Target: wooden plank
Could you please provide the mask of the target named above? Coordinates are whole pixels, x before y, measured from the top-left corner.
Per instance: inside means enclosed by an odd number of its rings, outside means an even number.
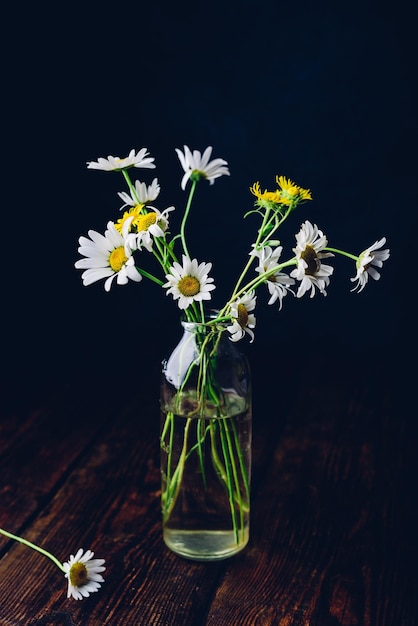
[[[295,406],[295,412],[276,451],[276,458],[263,484],[255,506],[250,550],[230,567],[218,589],[205,623],[209,626],[268,624],[285,626],[315,625],[415,625],[417,616],[416,591],[417,577],[410,567],[404,571],[398,543],[403,526],[402,512],[399,508],[399,477],[403,474],[398,453],[393,457],[389,469],[387,462],[395,445],[397,453],[402,446],[401,432],[382,406],[371,407],[364,397],[353,400],[350,385],[343,393],[318,385],[318,389]]]
[[[251,540],[247,550],[229,561],[208,564],[183,561],[165,548],[161,534],[157,388],[149,389],[128,405],[121,401],[117,411],[86,445],[85,432],[76,428],[70,447],[81,450],[56,484],[53,480],[25,530],[25,537],[47,548],[64,561],[80,547],[89,548],[108,561],[104,584],[100,592],[80,602],[65,598],[66,581],[60,571],[48,560],[22,546],[5,541],[4,555],[0,562],[0,626],[74,626],[209,625],[350,626],[356,624],[367,626],[415,626],[417,577],[412,557],[405,567],[405,558],[417,528],[406,530],[402,520],[412,512],[400,488],[410,473],[405,453],[409,433],[401,419],[394,420],[387,407],[383,393],[368,395],[355,376],[343,378],[340,371],[325,382],[318,380],[314,386],[297,385],[291,403],[293,411],[284,418],[281,404],[266,403],[265,412],[259,398],[254,433],[254,469]],[[10,484],[19,489],[20,469],[10,476]],[[34,486],[40,475],[35,473],[33,483],[27,475],[24,489]],[[99,405],[93,405],[99,415],[90,418],[95,425],[101,418]],[[56,457],[49,467],[59,467]]]
[[[57,389],[54,394],[44,396],[35,394],[26,394],[25,390],[16,391],[16,385],[7,385],[3,381],[0,396],[0,455],[18,439],[23,438],[25,433],[33,420],[33,416],[37,415],[53,403],[53,399],[57,394]],[[59,390],[59,396],[65,395],[66,386]]]
[[[181,619],[180,623],[190,624],[202,610],[202,598],[211,595],[223,565],[217,564],[207,566],[185,562],[171,554],[162,543],[160,515],[160,485],[158,435],[158,420],[154,419],[154,405],[144,410],[144,404],[136,403],[97,442],[88,457],[74,468],[51,502],[38,516],[26,533],[26,538],[45,547],[64,560],[80,546],[93,549],[108,562],[106,581],[101,592],[82,602],[65,599],[66,582],[57,568],[43,557],[19,545],[11,545],[7,554],[0,562],[0,596],[2,600],[0,619],[8,619],[10,624],[32,624],[59,623],[60,615],[78,625],[175,623],[171,619]],[[21,579],[25,580],[17,604],[15,596],[8,593],[8,581]],[[189,598],[186,603],[179,602],[179,598]]]
[[[61,394],[52,399],[49,404],[40,407],[24,416],[19,416],[13,420],[10,416],[2,422],[2,448],[0,458],[0,525],[11,532],[18,533],[25,523],[48,499],[73,464],[94,439],[99,431],[113,417],[117,403],[106,398],[102,388],[89,381],[79,381],[75,388],[62,388]]]
[[[160,515],[159,430],[157,395],[150,395],[126,408],[108,430],[104,430],[87,455],[76,463],[51,502],[42,510],[26,532],[26,538],[46,547],[63,560],[80,547],[91,548],[108,561],[105,584],[98,594],[80,603],[65,599],[65,583],[60,572],[44,558],[18,545],[10,546],[8,553],[0,563],[0,598],[6,592],[7,578],[22,576],[22,562],[25,562],[25,588],[16,607],[16,596],[5,600],[0,615],[14,616],[16,623],[45,624],[65,618],[79,625],[172,624],[193,625],[202,622],[219,580],[230,564],[226,562],[204,564],[186,561],[171,553],[163,544]],[[255,428],[255,474],[262,473],[258,463],[266,461],[266,436],[271,440],[271,431]]]

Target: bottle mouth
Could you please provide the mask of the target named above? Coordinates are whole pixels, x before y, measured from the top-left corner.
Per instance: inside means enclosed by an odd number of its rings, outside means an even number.
[[[184,312],[181,317],[181,323],[184,329],[190,332],[207,332],[210,330],[214,330],[218,328],[225,328],[228,323],[224,321],[220,321],[215,324],[211,324],[210,322],[217,319],[219,315],[220,309],[207,309],[205,312],[205,321],[195,320],[197,321],[192,321],[188,320]]]

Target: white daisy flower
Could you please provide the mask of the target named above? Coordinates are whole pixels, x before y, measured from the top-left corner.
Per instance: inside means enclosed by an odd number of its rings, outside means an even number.
[[[84,550],[80,548],[75,555],[71,555],[69,561],[62,564],[65,571],[65,576],[68,580],[68,585],[67,598],[72,597],[77,600],[81,600],[85,597],[87,597],[92,593],[98,591],[104,579],[100,572],[105,571],[106,567],[104,567],[105,559],[93,559],[94,553],[88,549],[83,555]]]
[[[153,237],[162,237],[168,227],[168,212],[175,210],[174,205],[161,212],[157,209],[153,207],[148,207],[152,210],[127,219],[123,226],[122,233],[125,239],[125,248],[132,251],[139,250],[143,247],[150,252],[152,251],[153,241]],[[135,228],[136,232],[128,232],[132,226]]]
[[[231,305],[229,313],[236,321],[231,325],[226,328],[231,335],[229,340],[236,342],[244,337],[246,332],[249,334],[251,338],[250,342],[252,343],[254,339],[254,334],[252,330],[256,324],[256,320],[255,315],[250,312],[255,309],[256,301],[255,293],[253,290],[240,297],[234,302]]]
[[[172,293],[174,300],[179,299],[178,305],[180,309],[185,309],[194,301],[210,300],[211,296],[210,291],[216,288],[212,283],[214,279],[207,276],[212,267],[212,263],[198,263],[196,259],[191,260],[183,254],[182,260],[183,266],[175,261],[166,277],[168,282],[163,285],[167,290],[167,294]]]
[[[279,300],[279,310],[281,310],[283,297],[285,296],[290,289],[290,286],[294,284],[295,280],[283,272],[278,271],[268,276],[266,283],[271,296],[268,302],[269,305]],[[258,257],[259,263],[256,271],[262,274],[271,270],[275,267],[279,265],[279,259],[283,250],[282,246],[278,246],[274,249],[268,245],[259,250],[253,250],[249,255]]]
[[[85,270],[82,275],[83,284],[87,286],[101,279],[106,279],[104,287],[108,292],[115,277],[118,284],[122,285],[127,283],[129,278],[137,283],[143,278],[136,268],[132,253],[125,245],[125,239],[116,229],[113,222],[109,221],[107,225],[107,229],[104,235],[92,230],[87,231],[90,239],[83,236],[79,237],[79,245],[78,252],[86,257],[75,262],[75,268]]]
[[[144,205],[154,201],[158,196],[160,192],[160,186],[157,178],[154,178],[151,184],[147,186],[145,182],[135,181],[135,192],[132,190],[130,194],[123,192],[118,192],[118,196],[124,201],[124,205],[120,208],[122,209],[127,206],[135,206],[139,204]]]
[[[311,292],[311,299],[315,294],[315,287],[325,296],[327,295],[325,288],[329,283],[329,278],[333,271],[333,267],[321,263],[321,259],[334,256],[331,252],[321,252],[327,245],[327,238],[323,233],[316,225],[312,225],[309,221],[305,221],[296,237],[297,244],[293,251],[297,258],[297,266],[290,274],[290,276],[300,281],[300,283],[297,294],[298,298],[302,297],[310,288]]]
[[[189,179],[194,180],[201,178],[206,178],[212,185],[215,179],[223,175],[231,175],[227,167],[227,161],[220,158],[209,161],[212,151],[212,146],[207,147],[202,156],[199,150],[191,151],[188,146],[184,145],[184,155],[180,149],[176,149],[177,154],[185,174],[183,176],[180,187],[184,190]]]
[[[358,290],[359,293],[367,284],[369,275],[375,280],[379,280],[381,274],[374,268],[377,267],[381,268],[390,255],[390,250],[386,249],[375,252],[386,243],[386,238],[383,237],[361,253],[356,263],[357,272],[355,277],[350,279],[352,282],[357,281],[357,283],[351,291]]]
[[[97,162],[87,162],[87,168],[108,171],[115,171],[131,167],[152,169],[156,167],[153,161],[156,160],[152,157],[148,157],[149,153],[146,148],[143,148],[136,153],[134,149],[131,150],[128,157],[122,158],[111,156],[110,155],[106,158],[99,157]]]

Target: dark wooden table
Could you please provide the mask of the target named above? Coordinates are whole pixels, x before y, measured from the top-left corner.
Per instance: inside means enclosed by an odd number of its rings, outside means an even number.
[[[3,407],[0,423],[0,526],[48,549],[63,562],[81,546],[106,559],[105,581],[100,591],[81,601],[66,598],[66,579],[49,559],[0,535],[0,626],[153,626],[249,626],[253,625],[306,626],[411,626],[417,624],[416,482],[413,471],[416,452],[415,416],[400,407],[384,362],[370,354],[350,361],[328,357],[317,359],[314,352],[288,362],[288,376],[278,377],[278,361],[255,371],[251,541],[243,553],[229,560],[210,563],[189,562],[174,555],[164,546],[161,536],[158,431],[158,380],[154,370],[124,379],[82,377],[27,398],[24,389]]]

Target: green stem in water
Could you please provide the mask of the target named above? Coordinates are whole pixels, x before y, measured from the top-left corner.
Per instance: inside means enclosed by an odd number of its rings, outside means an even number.
[[[31,548],[47,557],[54,562],[61,571],[65,573],[65,569],[58,559],[50,553],[42,548],[34,544],[27,540],[13,534],[1,528],[0,529],[0,534],[1,534],[26,546]]]
[[[164,425],[163,430],[160,437],[161,447],[167,455],[166,480],[167,487],[170,483],[171,477],[172,449],[173,450],[174,423],[174,415],[172,411],[169,411],[166,416],[166,419]],[[169,438],[169,442],[168,447],[165,441],[166,437],[168,428],[170,428]]]
[[[198,418],[197,421],[196,428],[197,446],[199,461],[200,468],[202,473],[202,478],[204,487],[206,490],[206,475],[204,459],[205,458],[204,451],[202,445],[205,440],[206,432],[204,428],[204,419]]]
[[[200,440],[191,447],[190,448],[186,456],[186,461],[190,457],[191,457],[193,453],[199,449],[199,446],[202,446],[205,442],[206,437],[210,431],[210,426],[206,426],[201,436]],[[200,422],[200,418],[198,418],[199,420]]]
[[[248,504],[248,511],[249,509],[250,491],[250,487],[249,480],[242,453],[237,431],[233,420],[232,419],[231,424],[234,435],[235,447],[238,452],[238,455],[241,472],[245,487],[246,496]]]
[[[242,453],[240,447],[234,449],[233,443],[231,439],[228,420],[223,420],[222,426],[224,427],[229,452],[232,472],[235,488],[235,500],[238,504],[240,519],[240,528],[243,529],[244,525],[244,511],[246,507],[243,501],[238,473],[238,469],[236,461],[235,450],[238,456],[238,463],[242,456]]]
[[[227,488],[227,474],[224,466],[222,462],[218,451],[216,435],[220,427],[219,426],[220,420],[214,419],[211,422],[211,433],[210,431],[211,438],[211,442],[212,460],[215,468],[219,477]]]
[[[220,436],[223,455],[225,461],[225,465],[227,480],[227,489],[231,515],[232,519],[235,539],[238,544],[239,538],[238,523],[234,500],[234,485],[230,461],[229,454],[228,445],[222,423],[220,425]]]
[[[164,514],[164,522],[168,519],[175,505],[181,485],[183,475],[187,452],[188,438],[188,434],[192,419],[188,418],[184,429],[183,446],[177,466],[173,473],[169,485],[167,481],[165,493],[166,498],[165,498],[163,514]],[[170,450],[172,445],[170,442]]]

